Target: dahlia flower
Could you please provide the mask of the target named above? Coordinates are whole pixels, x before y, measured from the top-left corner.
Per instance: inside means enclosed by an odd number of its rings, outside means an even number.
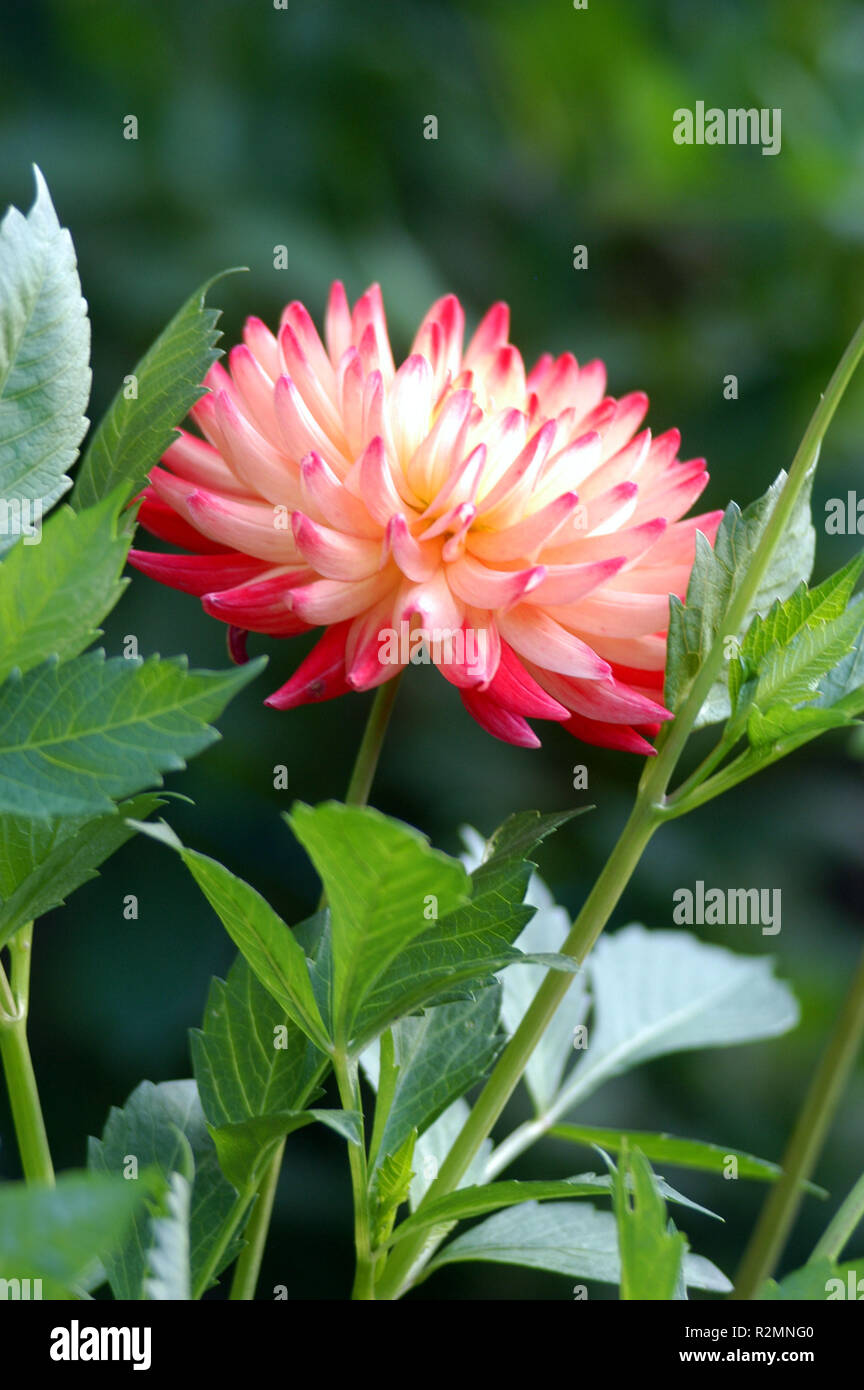
[[[351,309],[338,281],[328,297],[324,345],[302,303],[288,304],[275,337],[257,317],[246,321],[243,343],[210,370],[191,416],[201,435],[181,431],[153,472],[141,500],[140,521],[152,534],[194,552],[186,555],[133,551],[132,562],[151,577],[201,598],[205,610],[233,629],[286,637],[319,627],[324,633],[293,675],[266,703],[281,709],[380,686],[410,661],[432,660],[485,731],[516,745],[538,746],[528,719],[555,720],[585,742],[636,752],[654,752],[647,739],[669,715],[662,703],[669,593],[685,594],[698,528],[713,540],[720,512],[681,520],[708,482],[703,460],[678,461],[679,433],[637,432],[649,404],[644,393],[607,397],[604,364],[545,354],[527,374],[520,353],[508,340],[509,312],[505,303],[493,305],[463,348],[464,313],[452,294],[431,306],[401,367],[394,366],[379,286],[372,286]]]

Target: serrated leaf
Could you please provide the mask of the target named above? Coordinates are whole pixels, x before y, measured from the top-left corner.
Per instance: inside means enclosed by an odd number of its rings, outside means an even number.
[[[619,1284],[620,1272],[616,1219],[611,1212],[596,1209],[587,1202],[553,1202],[540,1205],[530,1202],[498,1212],[452,1241],[437,1253],[427,1268],[427,1274],[448,1264],[475,1260],[516,1265],[550,1271],[571,1277],[611,1284]],[[684,1276],[688,1286],[719,1293],[731,1292],[731,1284],[715,1266],[702,1257],[687,1254],[684,1261]]]
[[[730,1160],[735,1160],[735,1177],[773,1182],[782,1175],[781,1166],[732,1147],[681,1138],[673,1135],[572,1124],[562,1124],[551,1127],[549,1136],[588,1147],[599,1148],[614,1154],[619,1152],[625,1143],[637,1148],[651,1161],[725,1176]],[[823,1189],[808,1182],[806,1189],[823,1197],[827,1195]]]
[[[743,512],[732,502],[723,516],[713,548],[703,534],[697,532],[695,554],[685,604],[675,597],[671,597],[664,700],[667,708],[676,712],[686,697],[719,631],[764,533],[787,476],[782,472],[766,493]],[[799,494],[781,545],[776,548],[760,588],[750,605],[737,637],[741,637],[757,614],[764,613],[775,599],[787,597],[801,580],[810,577],[815,549],[815,534],[810,517],[811,478]],[[726,719],[730,713],[728,674],[725,670],[710,692],[697,719],[695,728]]]
[[[569,1074],[547,1114],[554,1119],[563,1115],[608,1079],[665,1053],[714,1046],[728,1046],[780,1035],[796,1025],[799,1010],[789,987],[772,976],[772,958],[735,955],[726,949],[707,944],[682,931],[650,931],[633,924],[599,940],[587,964],[594,1004],[587,1049],[575,1069]]]
[[[127,581],[120,579],[131,536],[117,532],[116,499],[110,499],[79,515],[64,505],[46,522],[40,546],[29,547],[20,539],[0,566],[0,683],[16,668],[23,674],[51,656],[67,659],[78,655],[100,635],[98,625],[118,601]]]
[[[330,1027],[333,1038],[343,1047],[355,1039],[362,1006],[377,983],[410,942],[428,929],[431,907],[445,916],[465,899],[469,881],[462,865],[433,849],[418,832],[371,809],[327,803],[314,809],[298,803],[288,817],[292,830],[309,855],[323,883],[330,909],[330,941],[333,960],[330,991]]]
[[[372,1248],[379,1248],[388,1240],[398,1208],[408,1199],[412,1180],[414,1175],[412,1165],[413,1155],[417,1134],[412,1129],[398,1149],[388,1153],[376,1167],[370,1185],[370,1204],[373,1212],[372,1233]]]
[[[22,1182],[5,1183],[0,1189],[0,1278],[11,1280],[42,1279],[42,1298],[73,1298],[96,1260],[114,1255],[121,1247],[134,1220],[146,1219],[144,1205],[152,1190],[146,1179],[135,1185],[119,1177],[80,1172],[61,1173],[54,1188],[27,1185]]]
[[[151,1301],[186,1301],[191,1299],[190,1272],[190,1223],[192,1187],[189,1179],[181,1172],[172,1172],[164,1199],[164,1212],[153,1218],[151,1225],[152,1243],[147,1255],[147,1273],[144,1280],[143,1297]]]
[[[74,461],[88,423],[84,415],[90,390],[89,348],[90,332],[70,235],[61,228],[40,170],[34,168],[36,199],[27,217],[11,207],[0,225],[0,508],[0,552],[22,534],[31,539],[43,515],[72,484],[65,472]]]
[[[499,1032],[500,988],[494,986],[480,989],[476,999],[431,1007],[420,1016],[403,1019],[393,1029],[395,1057],[398,1074],[388,1115],[381,1137],[379,1152],[381,1156],[392,1155],[402,1147],[411,1134],[421,1134],[454,1101],[484,1077],[500,1052],[504,1039]],[[363,1054],[364,1069],[377,1079],[377,1058]]]
[[[683,1270],[683,1263],[687,1249],[687,1239],[667,1220],[666,1207],[660,1187],[646,1159],[639,1152],[629,1153],[625,1147],[621,1162],[615,1173],[613,1187],[613,1202],[618,1231],[618,1243],[621,1266],[620,1297],[622,1301],[669,1301],[674,1298]]]
[[[156,794],[148,794],[120,804],[116,813],[92,818],[64,817],[47,820],[30,819],[8,815],[0,816],[0,948],[24,925],[63,904],[68,896],[84,883],[97,876],[98,867],[137,832],[126,817],[142,820],[164,803]]]
[[[226,672],[189,671],[183,659],[135,661],[118,658],[107,659],[97,650],[60,665],[49,661],[20,678],[10,677],[0,689],[0,811],[37,818],[95,815],[111,810],[114,798],[130,795],[152,784],[161,785],[162,773],[183,768],[186,760],[219,737],[208,721],[221,713],[228,701],[262,669],[261,660]]]
[[[92,1138],[88,1142],[88,1167],[91,1172],[123,1175],[130,1170],[129,1159],[136,1159],[139,1174],[154,1169],[167,1185],[173,1172],[182,1171],[190,1150],[195,1169],[190,1212],[190,1268],[193,1296],[199,1298],[210,1279],[237,1253],[237,1246],[228,1244],[223,1251],[224,1231],[237,1206],[237,1195],[222,1173],[193,1080],[153,1083],[143,1082],[133,1091],[122,1110],[112,1107],[101,1140]],[[119,1250],[103,1262],[116,1299],[138,1299],[143,1296],[150,1251],[153,1245],[152,1214],[137,1211],[131,1234]],[[137,1185],[131,1178],[125,1184],[132,1189]]]
[[[242,955],[234,963],[226,981],[212,980],[202,1029],[191,1032],[193,1069],[203,1106],[225,1174],[240,1192],[255,1184],[263,1162],[282,1137],[300,1126],[302,1113],[315,1093],[329,1062],[261,984]],[[313,1113],[307,1122],[320,1117],[322,1112]]]
[[[521,966],[540,960],[550,967],[574,971],[578,968],[571,959],[548,954],[526,956],[512,945],[533,914],[534,908],[524,900],[535,865],[526,857],[538,843],[578,811],[541,816],[536,812],[526,812],[510,817],[489,842],[484,860],[470,877],[470,900],[442,917],[405,945],[374,983],[356,1018],[357,1045],[367,1042],[396,1019],[434,1003],[454,1002],[460,998],[474,997],[477,989],[492,982],[497,971],[513,963]],[[318,953],[319,968],[325,975],[328,968],[326,951]]]
[[[222,353],[214,347],[222,333],[215,327],[222,311],[205,307],[206,294],[221,275],[210,278],[187,300],[134,369],[138,396],[127,398],[125,387],[121,387],[91,440],[77,474],[72,503],[79,510],[93,504],[120,486],[127,501],[145,484],[147,474],[176,436],[176,429],[205,390],[201,383],[210,367]]]

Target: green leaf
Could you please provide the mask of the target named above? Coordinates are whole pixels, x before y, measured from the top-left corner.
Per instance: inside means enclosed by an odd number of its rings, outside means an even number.
[[[29,548],[22,539],[16,544],[0,567],[0,683],[16,668],[23,674],[53,655],[65,660],[78,655],[100,635],[98,625],[117,602],[127,582],[121,578],[131,536],[117,532],[117,498],[111,499],[79,515],[64,505],[44,526],[41,545]]]
[[[819,601],[820,590],[798,590],[787,602],[772,609],[766,620],[748,633],[742,646],[742,657],[756,672],[754,700],[760,710],[768,710],[777,702],[795,704],[814,698],[819,692],[819,683],[853,648],[864,627],[864,604],[857,602],[846,608],[847,590],[860,574],[861,562],[857,561],[832,579],[828,598]],[[836,607],[836,599],[844,599],[841,611],[822,616]],[[841,583],[845,572],[849,585]]]
[[[120,1248],[134,1219],[142,1219],[144,1202],[152,1190],[145,1179],[133,1184],[115,1176],[108,1177],[80,1172],[61,1173],[54,1189],[14,1182],[0,1185],[0,1278],[7,1280],[42,1279],[42,1298],[70,1298],[75,1296],[97,1259],[111,1258]]]
[[[362,1117],[359,1111],[349,1111],[312,1108],[278,1112],[211,1129],[221,1168],[231,1184],[243,1195],[252,1196],[279,1142],[289,1134],[312,1123],[320,1122],[351,1144],[360,1144],[362,1132]]]
[[[418,832],[369,808],[350,807],[333,802],[314,808],[297,803],[287,820],[309,855],[323,883],[331,913],[330,934],[333,967],[330,982],[330,1028],[338,1046],[348,1045],[356,1036],[361,1007],[383,975],[411,941],[427,930],[432,910],[445,915],[465,900],[469,882],[462,864],[432,849]]]
[[[772,1182],[781,1176],[782,1170],[779,1165],[734,1148],[664,1134],[561,1123],[550,1128],[549,1136],[617,1154],[626,1143],[636,1147],[651,1161],[689,1169],[710,1172],[725,1176],[731,1159],[735,1161],[734,1177]],[[805,1189],[822,1197],[828,1195],[824,1190],[809,1182]]]
[[[546,1113],[553,1118],[563,1115],[608,1079],[665,1053],[714,1046],[728,1046],[779,1035],[796,1025],[799,1010],[788,986],[772,977],[772,958],[735,955],[723,948],[709,945],[682,931],[650,931],[633,924],[599,941],[586,965],[592,989],[594,1015],[589,1030],[589,1046]]]
[[[380,1141],[379,1155],[391,1155],[400,1150],[410,1135],[422,1133],[451,1103],[484,1077],[500,1052],[504,1039],[499,1033],[500,989],[494,986],[481,989],[476,999],[429,1007],[423,1015],[403,1019],[395,1025],[393,1032],[398,1074],[390,1108]],[[362,1059],[364,1067],[377,1084],[377,1046],[373,1045],[373,1056],[366,1052]]]
[[[448,1264],[475,1260],[516,1265],[555,1272],[573,1278],[616,1284],[621,1280],[616,1221],[611,1212],[597,1209],[586,1202],[553,1202],[540,1205],[529,1202],[498,1212],[452,1241],[437,1253],[427,1268],[427,1274]],[[684,1275],[687,1286],[719,1293],[731,1292],[731,1284],[713,1264],[701,1257],[687,1253],[684,1262]]]
[[[129,818],[140,821],[164,803],[156,794],[146,794],[118,805],[117,812],[95,817],[64,817],[41,820],[8,815],[0,816],[0,948],[25,924],[62,905],[67,897],[80,886],[96,876],[98,867],[136,833]]]
[[[607,1174],[584,1173],[569,1178],[543,1181],[507,1180],[465,1187],[429,1203],[400,1224],[393,1236],[393,1244],[424,1229],[447,1225],[503,1208],[531,1202],[610,1195],[614,1192],[613,1179]],[[715,1218],[714,1213],[682,1196],[662,1180],[658,1179],[658,1190],[671,1200]]]
[[[375,1168],[370,1186],[370,1203],[373,1215],[372,1226],[372,1248],[380,1248],[388,1241],[398,1208],[408,1200],[413,1173],[412,1162],[417,1131],[411,1131],[397,1150],[387,1154]]]
[[[186,759],[212,743],[219,735],[207,722],[221,712],[230,699],[262,669],[261,660],[225,672],[189,671],[184,659],[135,661],[121,658],[107,659],[97,650],[60,665],[49,661],[22,677],[10,677],[0,689],[0,812],[32,817],[96,815],[112,809],[112,799],[136,792],[151,784],[161,785],[161,773],[184,768]]]
[[[151,1229],[152,1244],[147,1257],[147,1274],[144,1281],[143,1294],[145,1299],[153,1301],[186,1301],[191,1299],[190,1276],[190,1223],[192,1186],[189,1178],[180,1172],[173,1172],[170,1176],[168,1189],[164,1199],[165,1213],[153,1218]]]
[[[721,522],[713,548],[703,534],[697,532],[695,554],[685,605],[676,596],[671,597],[664,701],[668,709],[675,712],[680,708],[724,623],[724,619],[748,569],[787,478],[782,472],[766,493],[743,512],[731,502]],[[738,637],[747,630],[754,615],[765,612],[775,598],[786,598],[801,580],[809,578],[815,549],[815,534],[810,517],[811,479],[801,490],[781,545],[776,548],[762,584],[749,609]],[[728,673],[724,671],[710,692],[696,721],[696,727],[725,720],[730,712]]]
[[[667,1219],[666,1206],[660,1188],[646,1159],[639,1152],[629,1153],[626,1144],[621,1163],[615,1174],[613,1189],[621,1267],[620,1294],[622,1301],[670,1301],[676,1295],[688,1241]]]
[[[330,1042],[313,993],[308,964],[303,950],[285,923],[256,891],[216,861],[184,847],[165,823],[149,828],[149,833],[178,851],[207,899],[260,982],[298,1027],[323,1051],[329,1051]]]
[[[22,533],[30,541],[44,514],[71,485],[66,471],[74,461],[88,422],[84,416],[90,388],[89,350],[90,332],[76,266],[75,252],[68,232],[61,228],[41,173],[35,167],[36,199],[27,217],[11,207],[0,225],[0,506],[0,551]]]
[[[168,1185],[174,1172],[183,1172],[191,1155],[194,1167],[190,1214],[190,1244],[189,1261],[194,1297],[199,1297],[212,1266],[217,1274],[238,1252],[235,1244],[221,1250],[228,1221],[236,1209],[237,1195],[220,1171],[215,1147],[208,1132],[194,1080],[159,1083],[142,1082],[130,1096],[123,1109],[111,1108],[101,1140],[91,1138],[88,1145],[88,1167],[92,1172],[122,1175],[133,1170],[130,1160],[136,1160],[138,1174],[154,1169]],[[137,1300],[144,1296],[154,1239],[152,1215],[138,1210],[131,1234],[121,1248],[103,1261],[116,1299]],[[125,1185],[131,1189],[139,1187],[140,1176],[137,1182],[130,1178]]]
[[[756,1296],[761,1301],[861,1301],[864,1296],[864,1256],[855,1260],[838,1265],[826,1258],[813,1261],[787,1276],[781,1281],[768,1280]]]
[[[137,397],[127,399],[122,386],[93,435],[77,475],[72,501],[77,510],[89,506],[122,485],[124,501],[132,497],[145,482],[150,469],[168,447],[189,410],[206,391],[201,384],[209,368],[222,353],[214,347],[222,333],[215,328],[221,311],[205,307],[206,294],[221,275],[210,278],[186,301],[133,371],[137,384]]]
[[[541,816],[534,811],[512,816],[489,841],[483,862],[470,877],[471,900],[443,915],[403,946],[372,986],[357,1015],[355,1046],[363,1045],[395,1020],[433,1003],[452,1002],[459,998],[472,997],[478,987],[492,982],[496,972],[511,964],[523,965],[538,961],[550,967],[575,971],[579,968],[572,959],[552,954],[525,955],[512,944],[533,914],[534,908],[523,900],[535,866],[526,856],[545,837],[577,813],[570,812]],[[325,979],[329,969],[327,949],[319,951],[318,970]]]

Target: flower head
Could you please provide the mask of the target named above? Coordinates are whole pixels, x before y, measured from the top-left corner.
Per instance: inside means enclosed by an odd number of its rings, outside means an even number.
[[[380,289],[374,285],[350,308],[341,283],[330,292],[323,344],[303,304],[288,304],[277,336],[251,317],[225,368],[214,364],[191,416],[203,437],[183,431],[151,474],[139,518],[155,535],[193,551],[189,556],[132,551],[133,564],[163,582],[201,597],[205,610],[234,628],[285,637],[323,626],[324,633],[289,681],[266,702],[281,709],[380,685],[410,660],[431,659],[484,729],[513,744],[537,746],[530,718],[555,720],[586,742],[637,752],[653,752],[644,737],[669,716],[662,702],[669,594],[685,595],[698,528],[713,539],[721,513],[681,520],[708,482],[703,460],[678,461],[679,434],[638,431],[649,404],[643,393],[608,397],[604,364],[545,354],[528,373],[510,341],[507,305],[493,305],[464,349],[464,314],[457,298],[449,294],[432,305],[398,371],[390,347]]]

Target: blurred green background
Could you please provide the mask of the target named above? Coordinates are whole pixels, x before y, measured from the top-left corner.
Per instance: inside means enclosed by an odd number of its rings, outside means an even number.
[[[351,295],[380,279],[396,349],[404,351],[428,302],[452,289],[473,321],[497,297],[511,302],[514,339],[530,362],[546,349],[606,358],[612,392],[646,388],[655,430],[681,426],[684,458],[706,454],[713,475],[705,506],[752,500],[787,465],[830,370],[864,310],[864,6],[837,0],[697,5],[688,0],[610,0],[576,12],[568,0],[365,0],[362,5],[335,0],[208,0],[208,4],[33,0],[3,6],[0,99],[0,201],[29,207],[36,161],[75,240],[94,332],[94,418],[183,297],[222,266],[249,266],[214,289],[230,347],[249,312],[271,321],[296,296],[319,318],[330,279],[344,277]],[[736,927],[701,934],[744,951],[771,950],[802,1001],[802,1026],[778,1042],[673,1058],[610,1085],[579,1112],[586,1122],[670,1130],[777,1158],[861,944],[864,913],[863,779],[847,737],[832,735],[703,812],[663,830],[650,848],[614,920],[671,926],[671,892],[700,878],[710,885],[781,887],[785,912],[779,938]],[[49,1130],[59,1167],[82,1164],[86,1139],[143,1076],[155,1081],[188,1074],[187,1028],[200,1020],[210,976],[229,967],[233,948],[172,855],[138,840],[37,930],[32,1037]],[[583,748],[547,724],[542,751],[524,752],[490,740],[463,713],[454,689],[421,667],[404,684],[373,800],[455,851],[462,822],[490,831],[510,809],[570,805],[573,763],[587,763],[594,809],[542,850],[542,869],[561,902],[576,910],[622,825],[640,768],[635,758]],[[260,703],[295,668],[304,645],[252,638],[250,650],[270,652],[270,670],[222,719],[223,741],[169,783],[196,801],[168,808],[183,838],[246,876],[293,922],[314,904],[317,885],[279,816],[295,796],[312,801],[343,794],[366,712],[367,696],[283,714]],[[351,1280],[350,1202],[344,1154],[334,1135],[310,1129],[290,1139],[260,1296],[283,1283],[292,1298],[342,1298]],[[110,650],[135,633],[142,652],[187,653],[196,665],[225,665],[224,632],[197,605],[136,575],[105,635]],[[816,488],[819,577],[846,561],[856,540],[824,535],[825,501],[861,484],[864,381],[859,376],[828,439]],[[672,111],[702,99],[708,105],[782,108],[782,153],[771,159],[752,147],[679,147],[672,142]],[[864,1167],[864,1074],[860,1068],[818,1172],[833,1201],[807,1200],[786,1264],[805,1258],[837,1200]],[[725,1227],[687,1213],[691,1243],[731,1273],[766,1189],[669,1171],[670,1179],[726,1217]],[[570,1298],[567,1280],[486,1266],[460,1266],[425,1285],[415,1298]],[[521,1162],[516,1174],[563,1175],[591,1163],[552,1141]],[[288,766],[289,791],[273,790],[273,765]],[[588,245],[589,269],[572,269],[573,245]],[[124,895],[138,895],[139,920],[123,920]],[[123,139],[123,116],[138,116],[139,140]],[[739,400],[724,400],[723,377],[738,375]],[[438,115],[438,141],[422,139],[426,115]],[[275,245],[288,246],[288,270],[273,270]],[[3,1175],[18,1174],[9,1146],[0,1153]]]

